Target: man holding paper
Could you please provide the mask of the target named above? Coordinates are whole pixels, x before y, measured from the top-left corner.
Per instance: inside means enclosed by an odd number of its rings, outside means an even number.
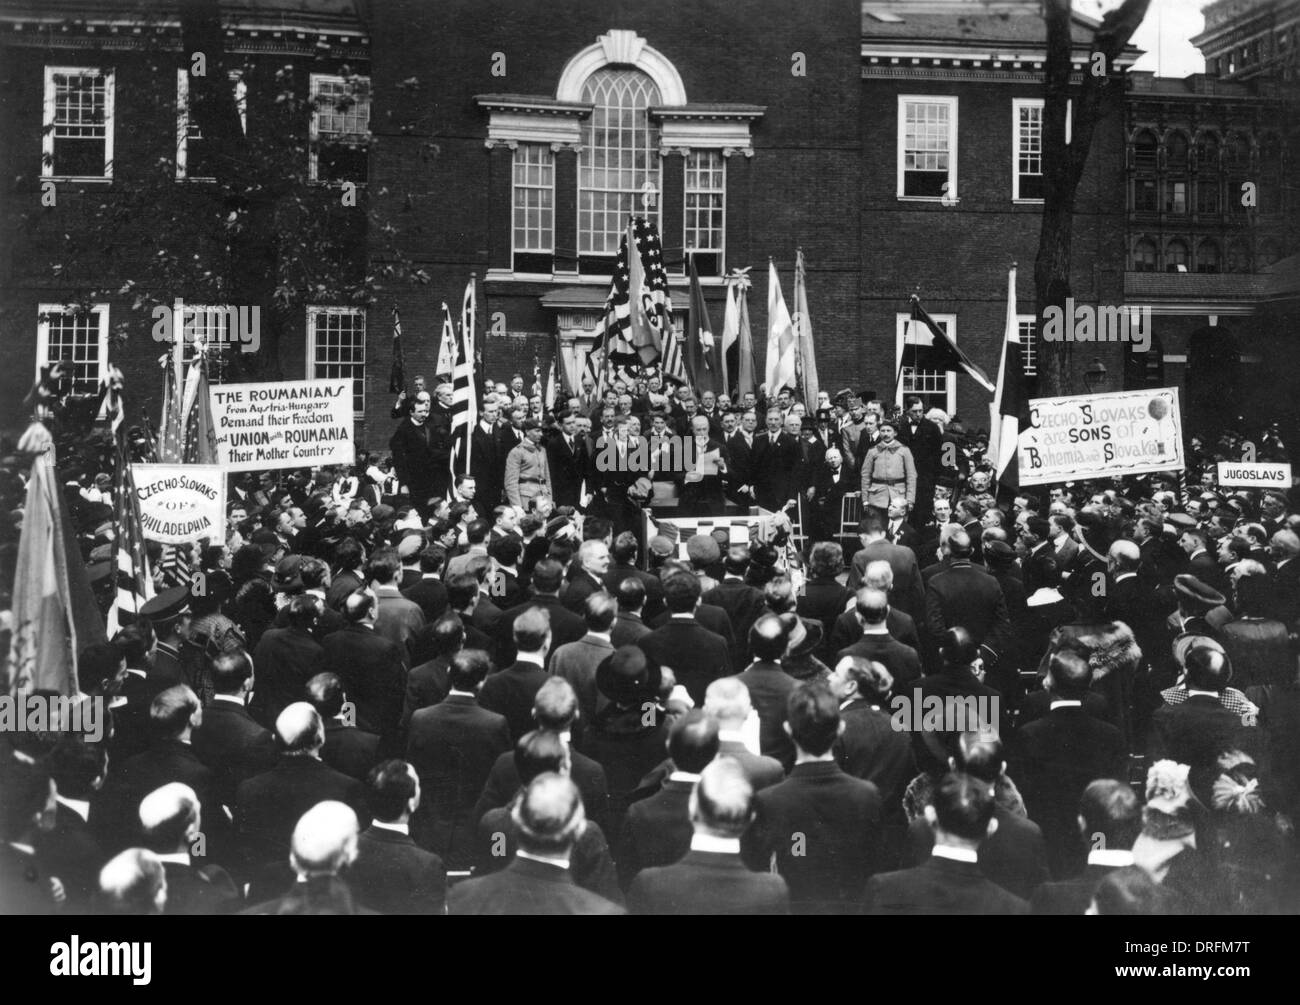
[[[680,476],[680,511],[683,516],[721,516],[725,509],[724,485],[728,472],[726,448],[720,441],[711,438],[708,417],[698,413],[691,421],[692,437],[684,454],[685,469]]]

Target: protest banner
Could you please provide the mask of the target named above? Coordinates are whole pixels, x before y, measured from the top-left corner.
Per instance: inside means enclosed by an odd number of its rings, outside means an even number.
[[[217,541],[225,540],[226,477],[219,465],[175,464],[140,464],[132,466],[144,538],[167,544],[183,544],[207,538]]]
[[[213,385],[210,392],[219,463],[229,472],[352,464],[356,458],[353,434],[353,381],[344,379]]]
[[[1183,470],[1184,462],[1177,388],[1161,388],[1030,400],[1030,425],[1020,432],[1018,443],[1019,484],[1038,485],[1068,481]]]
[[[1274,462],[1259,462],[1253,463],[1224,461],[1217,464],[1217,482],[1220,487],[1238,487],[1273,488],[1285,491],[1292,486],[1292,469],[1290,463]]]

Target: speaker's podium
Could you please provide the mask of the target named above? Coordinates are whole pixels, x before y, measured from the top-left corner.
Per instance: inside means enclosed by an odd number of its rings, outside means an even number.
[[[773,512],[757,507],[743,507],[728,501],[721,515],[687,515],[680,506],[679,486],[672,482],[655,481],[648,507],[643,509],[644,539],[647,543],[656,534],[663,534],[671,539],[675,536],[676,559],[688,561],[686,546],[689,539],[698,534],[709,534],[717,528],[727,529],[729,545],[747,545],[769,540],[772,535]],[[648,560],[648,548],[642,553]]]

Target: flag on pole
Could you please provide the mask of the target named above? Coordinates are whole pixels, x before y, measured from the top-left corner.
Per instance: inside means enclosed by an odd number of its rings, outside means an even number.
[[[690,290],[689,308],[685,335],[687,371],[696,394],[723,390],[720,355],[712,332],[712,328],[695,264],[694,255],[690,254],[688,267]]]
[[[794,356],[794,339],[793,322],[785,302],[774,262],[769,258],[768,305],[768,320],[769,324],[765,375],[768,395],[773,401],[781,389],[786,386],[794,387],[796,383]]]
[[[919,370],[948,371],[964,371],[989,392],[995,392],[995,385],[988,377],[956,344],[922,307],[917,296],[913,295],[911,299],[912,314],[910,322],[924,324],[933,336],[933,344],[929,346],[913,345],[904,352],[903,366]]]
[[[548,372],[547,383],[543,400],[544,408],[551,412],[555,411],[559,394],[558,367],[558,357],[553,356]]]
[[[101,388],[100,417],[109,421],[115,447],[113,488],[114,576],[115,593],[107,618],[107,632],[110,638],[123,626],[137,619],[139,610],[154,594],[153,583],[149,571],[142,533],[140,512],[123,425],[125,418],[122,390],[123,382],[121,371],[115,366],[110,366]]]
[[[170,355],[165,354],[159,359],[164,372],[164,391],[160,424],[159,444],[156,453],[159,463],[181,463],[183,452],[183,426],[181,412],[181,401],[177,391],[176,374]]]
[[[736,286],[728,279],[724,312],[724,321],[721,342],[720,361],[723,391],[730,394],[737,383],[738,365],[739,308]]]
[[[461,337],[456,346],[456,356],[453,372],[453,389],[451,430],[453,445],[450,463],[453,477],[470,472],[472,431],[477,421],[478,396],[476,391],[477,379],[475,325],[476,303],[475,279],[472,275],[463,300]]]
[[[198,464],[218,464],[215,427],[212,419],[205,345],[197,343],[197,356],[191,363],[189,375],[187,379],[183,410],[185,417],[185,438],[182,462]]]
[[[439,376],[453,374],[456,358],[456,344],[454,327],[448,305],[443,301],[442,306],[444,314],[444,319],[435,374]]]
[[[811,321],[807,298],[805,265],[802,249],[798,249],[796,258],[793,325],[796,351],[796,373],[799,392],[810,414],[815,413],[818,404],[819,386]]]
[[[393,320],[393,359],[390,374],[390,393],[396,394],[402,392],[405,388],[404,356],[401,341],[401,324],[398,309],[394,306],[392,310]]]
[[[664,336],[671,332],[672,307],[666,272],[663,265],[661,241],[656,226],[641,217],[633,217],[620,245],[604,315],[594,333],[595,340],[584,371],[595,385],[600,383],[602,371],[628,372],[637,365],[649,365],[662,357]]]
[[[729,296],[728,311],[734,310],[734,320],[728,320],[724,326],[724,355],[725,371],[728,376],[728,388],[734,399],[757,390],[754,369],[754,356],[747,301],[750,286],[749,267],[733,270],[728,280]]]
[[[1013,264],[1009,272],[1005,329],[997,384],[990,409],[991,431],[989,451],[998,482],[1008,489],[1019,489],[1017,453],[1019,432],[1030,424],[1029,409],[1023,360],[1023,346],[1020,339],[1017,315],[1016,268]]]

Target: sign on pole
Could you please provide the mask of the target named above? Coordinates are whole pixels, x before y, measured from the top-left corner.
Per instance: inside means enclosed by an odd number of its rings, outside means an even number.
[[[1217,482],[1220,487],[1270,487],[1285,491],[1292,486],[1292,468],[1290,463],[1274,462],[1247,463],[1243,462],[1218,462]]]
[[[209,389],[219,462],[227,472],[353,464],[356,456],[353,435],[353,381],[344,379],[214,385]]]
[[[1086,479],[1182,470],[1184,463],[1178,392],[1176,387],[1030,400],[1030,426],[1020,432],[1018,444],[1019,484],[1036,485]]]
[[[138,463],[132,467],[144,538],[167,544],[184,544],[205,538],[224,542],[226,480],[224,470],[218,465]]]

